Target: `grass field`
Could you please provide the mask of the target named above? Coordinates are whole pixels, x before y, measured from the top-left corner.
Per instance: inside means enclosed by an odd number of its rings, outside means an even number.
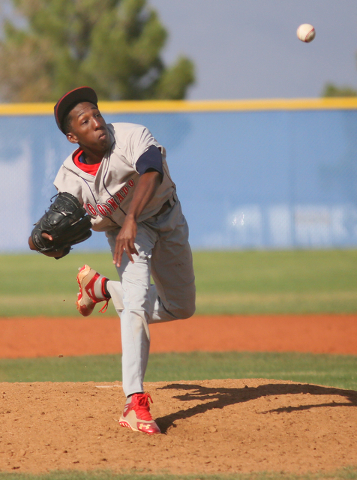
[[[119,474],[112,473],[107,471],[99,472],[77,472],[73,471],[67,472],[58,472],[41,475],[31,475],[11,473],[0,473],[0,480],[355,480],[357,477],[357,468],[350,468],[340,469],[334,472],[303,475],[297,475],[281,473],[271,473],[267,472],[248,474],[192,475],[172,475],[168,474],[162,475]]]
[[[318,250],[314,251],[272,251],[194,252],[194,257],[197,291],[197,314],[310,313],[332,312],[343,313],[357,312],[357,250]],[[58,261],[34,253],[23,255],[0,255],[0,271],[2,282],[0,301],[1,316],[14,316],[19,315],[32,316],[41,315],[52,316],[73,315],[77,289],[76,276],[78,267],[86,263],[110,278],[116,279],[117,275],[109,253],[92,254],[79,254],[73,253]],[[108,313],[115,314],[111,305]]]
[[[255,378],[283,380],[337,387],[345,389],[357,390],[357,357],[344,355],[318,355],[293,353],[203,352],[184,353],[151,354],[145,380],[148,382],[165,381]],[[95,381],[104,382],[121,381],[121,359],[119,355],[81,356],[80,357],[0,360],[0,382],[30,382],[43,381],[60,382],[64,381],[77,382]]]
[[[357,467],[349,467],[331,472],[323,472],[299,475],[289,474],[282,472],[266,472],[247,474],[230,474],[208,475],[199,474],[191,475],[173,475],[169,474],[159,475],[140,475],[139,473],[119,474],[113,473],[109,471],[87,472],[78,472],[74,471],[62,472],[56,472],[38,475],[11,473],[0,473],[0,480],[355,480],[357,477]]]

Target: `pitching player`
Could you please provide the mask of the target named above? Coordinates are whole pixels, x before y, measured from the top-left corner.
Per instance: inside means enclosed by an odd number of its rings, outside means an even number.
[[[55,106],[55,117],[57,125],[71,143],[79,145],[77,149],[65,160],[53,182],[59,192],[69,192],[77,198],[91,216],[93,230],[106,233],[120,281],[110,281],[86,265],[81,268],[77,277],[80,289],[76,307],[82,315],[89,315],[98,302],[108,302],[111,297],[121,321],[123,389],[127,399],[120,421],[121,426],[152,434],[161,432],[151,416],[149,406],[150,394],[144,393],[143,382],[148,361],[150,341],[149,324],[192,317],[195,309],[195,283],[191,251],[188,241],[188,229],[166,161],[165,149],[155,139],[145,126],[127,123],[106,124],[97,106],[97,96],[92,88],[80,87],[64,95]],[[150,285],[150,274],[156,284]]]

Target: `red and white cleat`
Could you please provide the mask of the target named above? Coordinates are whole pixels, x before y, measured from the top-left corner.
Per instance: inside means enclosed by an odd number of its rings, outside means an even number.
[[[105,295],[104,284],[107,279],[87,265],[84,265],[79,271],[77,278],[80,290],[77,296],[76,306],[78,311],[84,316],[88,316],[92,313],[95,306],[98,302],[106,301],[106,303],[99,312],[104,313],[108,306],[109,298]],[[95,284],[97,281],[100,283],[96,285],[96,292],[100,291],[100,296],[95,294]]]
[[[121,426],[129,428],[134,431],[139,431],[151,435],[161,433],[160,429],[156,423],[152,418],[150,411],[149,400],[153,403],[151,396],[146,393],[137,393],[128,398],[127,402],[125,405],[123,413],[119,421]]]

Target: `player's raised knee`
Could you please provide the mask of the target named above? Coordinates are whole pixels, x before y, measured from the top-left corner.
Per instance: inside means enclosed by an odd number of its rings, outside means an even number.
[[[193,304],[188,304],[184,306],[180,307],[179,307],[173,312],[177,318],[182,319],[187,319],[193,316],[195,312],[196,308],[195,303],[191,303]]]

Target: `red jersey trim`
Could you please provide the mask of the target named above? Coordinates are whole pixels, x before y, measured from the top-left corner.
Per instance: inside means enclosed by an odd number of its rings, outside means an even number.
[[[100,162],[96,164],[88,164],[82,163],[79,159],[83,152],[79,147],[73,154],[72,156],[74,164],[83,171],[90,174],[94,176],[96,175],[98,170],[101,163],[102,162]]]

